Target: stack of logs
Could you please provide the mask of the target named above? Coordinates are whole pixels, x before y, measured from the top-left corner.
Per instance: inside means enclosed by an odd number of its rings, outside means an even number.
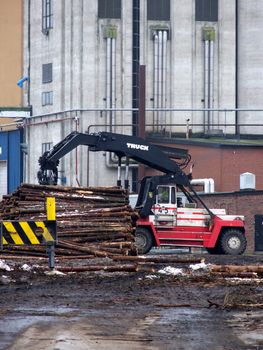
[[[39,221],[46,220],[46,210],[45,206],[47,197],[54,197],[56,201],[56,210],[58,241],[56,248],[56,255],[61,255],[72,256],[76,255],[103,256],[101,257],[116,255],[132,255],[136,254],[132,221],[136,214],[129,205],[128,194],[126,190],[116,187],[74,187],[52,186],[22,184],[15,192],[10,195],[5,196],[0,204],[0,220]],[[9,246],[6,250],[23,254],[44,255],[44,247],[36,246]]]

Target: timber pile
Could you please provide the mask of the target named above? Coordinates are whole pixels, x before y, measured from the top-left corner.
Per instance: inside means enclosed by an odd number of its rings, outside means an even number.
[[[80,255],[103,256],[136,254],[132,222],[133,217],[135,214],[129,204],[128,195],[127,191],[116,187],[74,187],[52,186],[23,184],[15,192],[10,195],[5,196],[0,204],[0,220],[40,221],[46,219],[46,197],[54,197],[56,200],[56,210],[58,239],[58,243],[56,249],[56,255],[64,255],[69,256]],[[15,251],[21,254],[43,255],[44,249],[39,246],[14,246],[8,247],[8,251]]]

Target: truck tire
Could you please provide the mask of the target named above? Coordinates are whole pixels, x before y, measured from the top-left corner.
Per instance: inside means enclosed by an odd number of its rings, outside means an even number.
[[[237,229],[230,229],[225,231],[222,235],[220,239],[220,245],[219,245],[222,250],[223,255],[224,254],[233,255],[239,255],[243,254],[246,248],[247,243],[245,235],[239,230]]]
[[[153,245],[153,243],[154,243],[152,234],[147,229],[140,227],[139,226],[136,230],[135,235],[135,244],[139,254],[145,254],[149,252]]]

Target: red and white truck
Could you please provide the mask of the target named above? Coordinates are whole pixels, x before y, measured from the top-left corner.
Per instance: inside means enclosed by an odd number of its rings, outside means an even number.
[[[149,215],[139,218],[136,223],[136,242],[139,252],[143,254],[147,253],[152,247],[157,246],[194,247],[201,247],[206,248],[209,253],[216,254],[229,254],[233,255],[242,254],[246,248],[246,240],[245,233],[244,216],[238,215],[226,215],[225,209],[214,209],[198,208],[195,202],[190,203],[188,202],[183,203],[181,199],[181,192],[177,192],[177,187],[174,185],[159,185],[157,189],[153,206]]]

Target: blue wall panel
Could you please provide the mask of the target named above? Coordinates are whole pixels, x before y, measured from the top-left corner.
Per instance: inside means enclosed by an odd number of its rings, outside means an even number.
[[[22,177],[22,154],[20,149],[20,145],[22,137],[22,130],[11,130],[13,131],[0,132],[0,146],[2,149],[2,153],[0,156],[0,160],[7,160],[8,168],[8,193],[12,192],[20,185]]]
[[[7,132],[9,133],[8,142],[8,193],[10,193],[14,191],[20,184],[21,180],[21,162],[22,154],[21,156],[20,146],[21,134],[20,130],[14,130],[16,131]]]

